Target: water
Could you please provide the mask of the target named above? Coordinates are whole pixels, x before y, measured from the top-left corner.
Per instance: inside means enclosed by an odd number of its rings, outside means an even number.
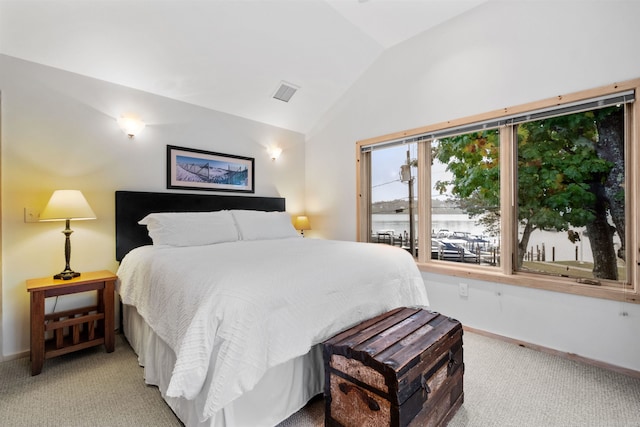
[[[436,214],[432,216],[432,234],[435,234],[444,229],[451,231],[460,231],[481,235],[485,234],[483,227],[476,225],[474,220],[470,220],[466,214]],[[372,214],[372,227],[374,234],[378,232],[392,230],[397,235],[403,234],[405,231],[409,232],[409,214]],[[416,214],[415,219],[416,231],[418,228],[418,220]]]

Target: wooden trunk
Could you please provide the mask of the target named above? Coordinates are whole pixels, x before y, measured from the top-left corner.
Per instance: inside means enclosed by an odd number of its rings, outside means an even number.
[[[461,323],[438,313],[419,309],[399,308],[362,323],[333,337],[324,343],[325,387],[325,425],[350,427],[379,426],[438,426],[446,424],[463,402],[463,366],[462,329]]]

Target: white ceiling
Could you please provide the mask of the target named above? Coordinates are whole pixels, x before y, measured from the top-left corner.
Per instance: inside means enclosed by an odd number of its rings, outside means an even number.
[[[296,131],[306,133],[380,55],[384,50],[467,11],[486,0],[169,0],[162,1],[125,0],[0,0],[0,53],[43,64]],[[282,80],[301,87],[288,104],[271,98]]]

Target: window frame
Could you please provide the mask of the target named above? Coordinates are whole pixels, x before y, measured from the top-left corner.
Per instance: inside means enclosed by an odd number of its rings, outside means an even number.
[[[430,164],[430,152],[425,144],[418,144],[418,171],[417,182],[418,204],[418,220],[420,224],[418,239],[419,245],[417,264],[421,271],[546,290],[640,304],[640,226],[640,213],[637,194],[640,187],[640,98],[640,78],[520,105],[367,139],[356,142],[356,179],[357,197],[356,217],[358,241],[368,241],[367,231],[370,224],[370,188],[369,191],[371,169],[363,148],[390,142],[419,137],[423,135],[468,126],[474,123],[498,120],[535,111],[564,106],[630,90],[635,91],[636,99],[629,108],[629,126],[625,126],[626,136],[626,188],[628,255],[629,285],[604,283],[600,285],[578,283],[575,279],[531,273],[513,271],[517,230],[516,221],[516,186],[517,160],[515,126],[500,126],[501,208],[501,261],[499,267],[491,267],[430,260],[430,248],[423,247],[430,239],[425,230],[431,230],[430,197],[424,197],[425,191],[430,194],[431,185],[430,168],[425,166]]]

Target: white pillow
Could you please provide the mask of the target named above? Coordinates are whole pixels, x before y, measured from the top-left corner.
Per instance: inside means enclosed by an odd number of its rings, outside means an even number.
[[[247,210],[231,210],[234,220],[239,231],[241,240],[263,240],[302,237],[295,229],[292,224],[290,216],[285,212],[270,212]]]
[[[213,244],[225,242],[237,241],[239,236],[234,220],[229,211],[218,211],[214,212],[186,212],[152,213],[140,220],[139,224],[147,226],[148,233],[155,245],[188,246],[196,246]]]

